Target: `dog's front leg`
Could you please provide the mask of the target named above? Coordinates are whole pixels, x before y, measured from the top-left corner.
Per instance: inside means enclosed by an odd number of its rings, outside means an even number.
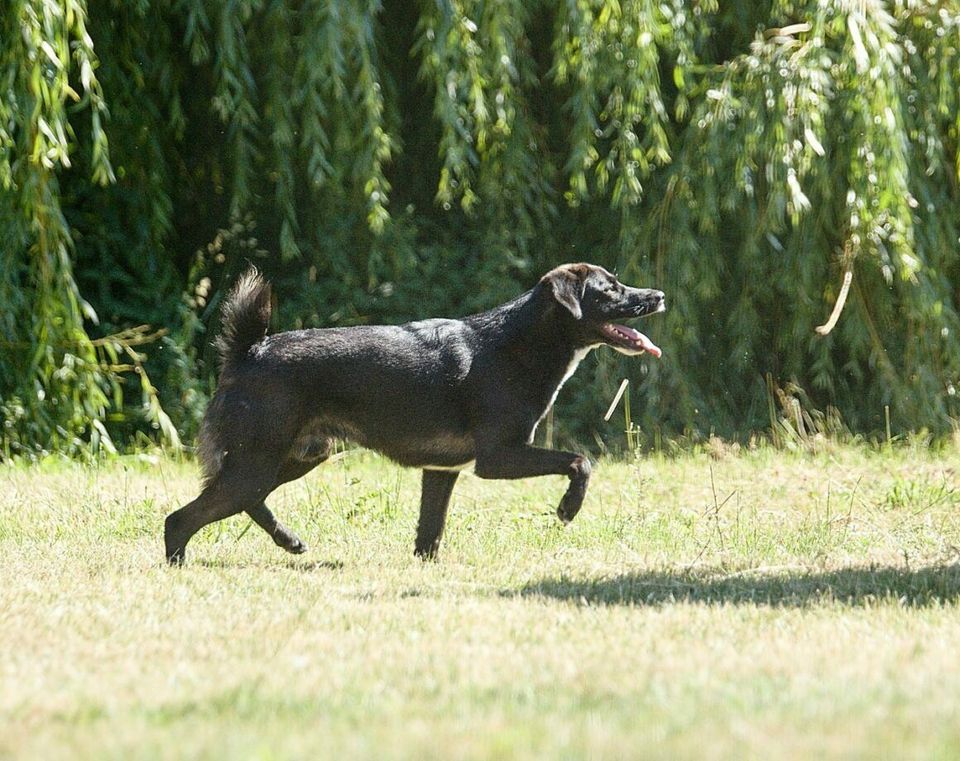
[[[570,522],[580,510],[585,496],[591,471],[590,461],[584,456],[569,452],[549,450],[526,445],[502,446],[481,447],[477,455],[475,471],[479,477],[489,479],[513,479],[546,475],[567,475],[571,482],[557,509],[558,517],[565,523]]]
[[[459,473],[455,471],[442,471],[425,469],[423,473],[420,516],[415,547],[415,554],[425,560],[435,559],[443,530],[448,506],[453,489]]]

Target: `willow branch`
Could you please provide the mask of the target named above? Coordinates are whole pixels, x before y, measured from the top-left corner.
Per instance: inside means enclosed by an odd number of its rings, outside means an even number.
[[[822,336],[826,336],[833,330],[837,323],[844,307],[852,281],[853,273],[853,258],[849,241],[845,247],[843,259],[845,264],[845,270],[840,291],[830,316],[826,323],[820,325],[815,328],[815,332]]]
[[[838,321],[846,300],[852,280],[852,266],[846,270],[838,297],[828,321],[824,324],[816,327],[815,330],[819,335],[824,336],[828,335],[833,329]]]

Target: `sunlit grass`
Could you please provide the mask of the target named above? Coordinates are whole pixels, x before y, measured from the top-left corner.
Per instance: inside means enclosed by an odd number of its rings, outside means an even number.
[[[412,556],[420,475],[369,455],[352,454],[275,493],[269,504],[310,546],[309,555],[287,556],[243,516],[210,527],[191,543],[185,568],[161,564],[163,516],[195,495],[195,466],[151,458],[116,461],[94,468],[60,464],[0,468],[0,758],[249,758],[756,757],[834,756],[949,757],[960,754],[960,568],[960,454],[902,447],[886,452],[831,447],[816,455],[785,455],[769,449],[598,464],[584,510],[571,526],[560,527],[553,512],[564,486],[562,478],[490,483],[465,474],[458,485],[439,562],[423,564]]]

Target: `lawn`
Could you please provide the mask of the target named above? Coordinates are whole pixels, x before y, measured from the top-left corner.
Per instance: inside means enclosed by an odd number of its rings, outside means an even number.
[[[584,509],[573,524],[562,528],[552,513],[565,485],[559,477],[502,483],[461,476],[438,563],[423,563],[412,556],[419,477],[376,457],[354,452],[279,490],[268,503],[311,547],[307,555],[287,556],[242,515],[205,530],[190,544],[186,566],[174,570],[162,564],[162,518],[196,493],[196,466],[154,456],[113,460],[92,468],[60,463],[0,468],[0,758],[27,758],[581,758],[960,757],[960,450],[936,451],[904,444],[887,450],[835,445],[807,454],[713,447],[712,451],[598,464]]]

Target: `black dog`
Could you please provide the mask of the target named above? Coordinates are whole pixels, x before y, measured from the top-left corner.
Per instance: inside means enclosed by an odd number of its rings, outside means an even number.
[[[663,292],[626,287],[602,267],[571,263],[550,271],[535,287],[503,306],[459,320],[433,319],[401,325],[302,330],[265,336],[271,311],[269,286],[254,269],[240,279],[222,309],[222,333],[216,344],[223,362],[219,385],[207,411],[200,435],[199,454],[205,478],[201,495],[166,518],[165,527],[166,556],[171,563],[182,562],[188,541],[202,526],[244,511],[288,552],[299,553],[306,549],[300,539],[278,522],[263,501],[279,485],[298,478],[329,457],[334,438],[344,438],[380,452],[403,465],[423,468],[421,507],[415,553],[432,558],[438,549],[451,493],[460,470],[473,464],[480,478],[509,479],[555,474],[568,476],[570,482],[556,512],[564,523],[573,519],[583,503],[591,468],[586,456],[532,447],[533,434],[563,385],[592,347],[606,344],[626,354],[661,353],[645,335],[612,321],[646,315],[665,309]]]

